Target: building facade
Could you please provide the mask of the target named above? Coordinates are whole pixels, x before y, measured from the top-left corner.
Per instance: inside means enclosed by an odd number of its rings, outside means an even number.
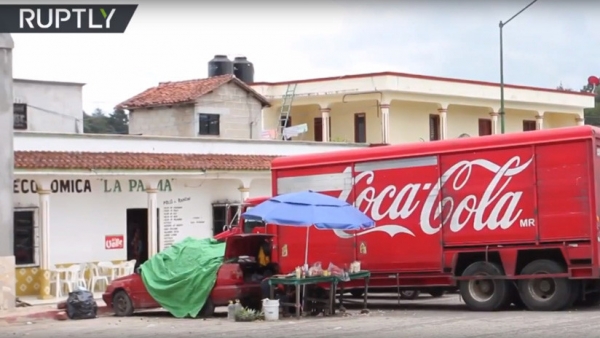
[[[281,141],[212,139],[152,136],[40,133],[16,132],[14,145],[15,153],[15,176],[12,188],[14,196],[16,277],[17,296],[39,295],[43,298],[52,297],[47,276],[53,269],[81,263],[120,262],[134,258],[132,242],[136,235],[143,238],[146,258],[188,236],[203,238],[219,233],[226,224],[236,223],[241,202],[250,197],[271,195],[270,162],[275,156],[322,152],[363,147],[366,145],[296,142],[292,144]]]
[[[139,94],[118,105],[118,107],[129,111],[129,133],[137,135],[155,135],[189,137],[238,139],[258,139],[261,133],[262,117],[261,112],[263,107],[268,106],[268,101],[245,84],[231,75],[225,75],[204,79],[162,83]]]
[[[82,92],[84,84],[78,83],[18,79],[14,79],[13,129],[20,131],[73,133],[83,133],[83,109]]]
[[[583,109],[594,106],[594,94],[510,85],[505,85],[505,118],[500,117],[500,89],[498,84],[492,83],[388,72],[380,73],[351,75],[332,78],[324,78],[272,83],[253,83],[251,87],[268,99],[272,106],[263,111],[263,129],[281,132],[283,119],[281,111],[286,111],[287,102],[292,101],[287,126],[307,124],[307,131],[290,140],[334,142],[377,143],[393,144],[428,141],[470,136],[481,136],[495,134],[526,131],[584,124]]]

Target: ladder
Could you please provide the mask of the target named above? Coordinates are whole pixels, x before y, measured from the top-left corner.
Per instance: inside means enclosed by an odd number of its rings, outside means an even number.
[[[280,112],[279,121],[279,134],[281,139],[284,140],[286,139],[283,133],[284,129],[287,128],[292,106],[292,103],[295,95],[295,91],[298,84],[289,84],[283,97],[282,104]]]

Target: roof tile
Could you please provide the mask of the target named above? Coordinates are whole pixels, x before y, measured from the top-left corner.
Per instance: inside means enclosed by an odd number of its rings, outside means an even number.
[[[158,86],[150,88],[139,94],[117,105],[117,108],[126,109],[131,109],[189,103],[193,102],[200,97],[212,91],[229,82],[233,82],[251,94],[264,104],[268,106],[268,100],[250,87],[230,74],[201,79],[172,82],[161,82]]]
[[[64,169],[87,170],[99,169],[108,170],[112,169],[117,170],[257,170],[270,170],[270,163],[276,156],[248,155],[202,154],[161,154],[139,153],[109,153],[87,152],[57,152],[35,151],[15,151],[15,169]]]

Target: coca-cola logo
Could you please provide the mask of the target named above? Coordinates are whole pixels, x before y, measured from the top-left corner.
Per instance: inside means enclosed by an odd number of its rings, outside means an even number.
[[[123,249],[124,247],[124,236],[120,235],[116,236],[105,236],[105,249],[109,250],[112,249]]]
[[[372,171],[360,172],[355,178],[355,186],[366,186],[360,191],[356,191],[355,205],[377,222],[384,220],[404,220],[418,213],[421,231],[428,235],[436,234],[443,226],[447,226],[450,231],[457,232],[463,229],[470,222],[476,231],[501,229],[508,229],[518,220],[522,213],[520,201],[524,192],[509,190],[510,184],[514,177],[524,171],[532,162],[533,157],[523,163],[519,156],[514,156],[501,165],[484,159],[466,160],[458,162],[445,171],[437,181],[422,183],[410,183],[400,187],[388,185],[378,191],[375,185],[376,173]],[[475,193],[468,194],[460,193],[472,180],[475,168],[482,168],[494,175],[485,188]],[[383,231],[393,236],[398,233],[404,233],[415,236],[413,231],[399,224],[385,224],[378,223],[378,227],[366,231],[360,234]],[[346,200],[350,194],[350,190],[341,191],[339,198]],[[442,191],[453,191],[450,195],[442,194]],[[338,231],[338,236],[343,237],[349,236]],[[426,198],[422,199],[423,192],[427,192]]]

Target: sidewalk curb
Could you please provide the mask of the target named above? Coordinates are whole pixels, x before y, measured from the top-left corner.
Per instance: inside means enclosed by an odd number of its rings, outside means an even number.
[[[59,313],[64,312],[64,310],[60,309],[50,309],[48,310],[43,310],[39,312],[30,313],[10,316],[0,317],[0,321],[9,323],[13,323],[26,320],[28,321],[50,319],[55,319]],[[103,316],[112,315],[112,312],[110,308],[106,306],[99,306],[97,314],[98,317]]]

